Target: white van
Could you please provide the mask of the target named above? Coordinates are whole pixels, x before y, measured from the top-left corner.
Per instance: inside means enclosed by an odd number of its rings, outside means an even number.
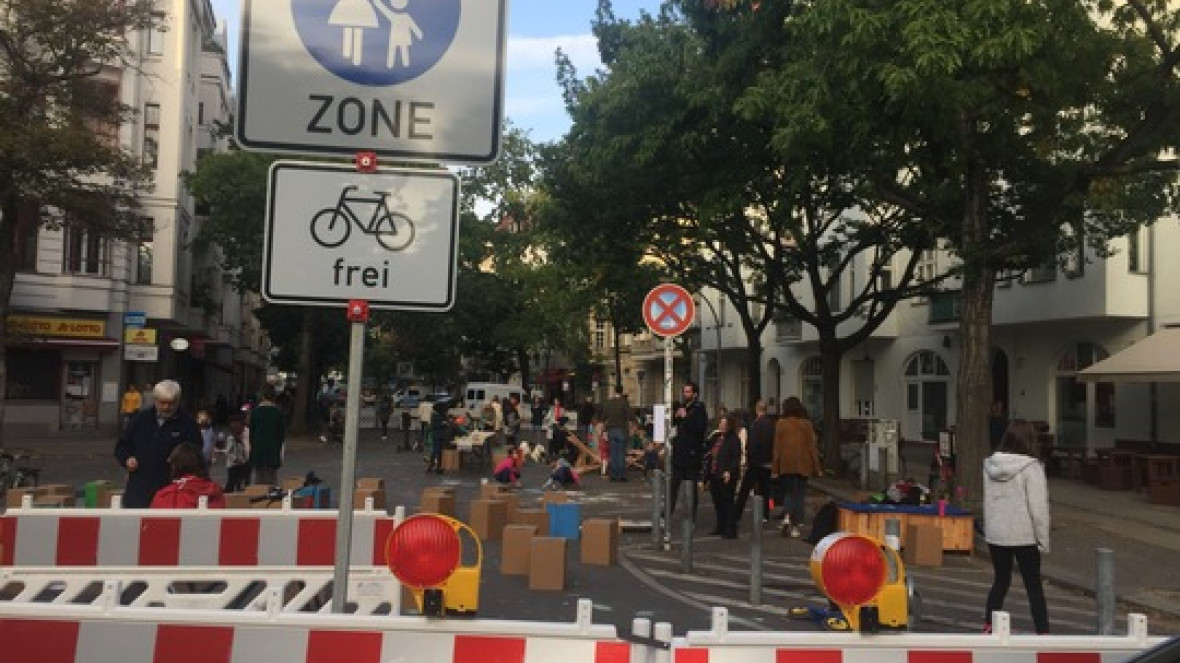
[[[478,418],[484,405],[498,396],[502,402],[506,401],[510,396],[515,395],[520,399],[521,403],[525,403],[525,390],[519,385],[511,385],[499,383],[479,382],[468,383],[463,393],[464,401],[464,408],[468,415],[474,418]],[[522,412],[522,417],[526,416]]]

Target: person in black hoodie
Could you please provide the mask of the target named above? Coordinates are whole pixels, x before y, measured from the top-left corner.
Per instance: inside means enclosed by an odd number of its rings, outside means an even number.
[[[706,437],[708,425],[708,417],[704,406],[699,399],[699,388],[695,382],[686,382],[681,392],[685,402],[673,412],[673,424],[677,430],[672,441],[672,464],[670,495],[671,510],[674,514],[682,481],[688,481],[692,485],[691,500],[692,517],[695,523],[698,505],[697,492],[694,484],[700,479],[702,458],[706,450]]]
[[[156,491],[172,482],[172,475],[169,458],[175,448],[183,443],[191,443],[200,448],[202,441],[201,433],[195,419],[179,407],[181,386],[173,380],[162,380],[152,388],[153,406],[134,414],[119,437],[115,447],[115,457],[128,474],[122,503],[125,508],[149,508]]]
[[[738,425],[737,417],[732,414],[727,414],[718,421],[718,429],[714,435],[712,447],[708,455],[709,465],[704,469],[716,512],[716,525],[712,534],[728,539],[736,538],[736,522],[733,515],[735,490],[739,479],[742,452],[741,443],[737,433]]]
[[[768,413],[767,401],[759,400],[755,406],[755,420],[749,425],[746,447],[746,471],[738,488],[733,514],[733,523],[735,527],[740,521],[750,490],[755,489],[763,503],[763,522],[770,519],[770,471],[775,431],[775,421]]]

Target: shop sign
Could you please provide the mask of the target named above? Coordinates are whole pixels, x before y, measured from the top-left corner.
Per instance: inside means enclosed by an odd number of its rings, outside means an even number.
[[[150,362],[154,362],[158,361],[159,351],[159,347],[154,345],[126,345],[124,348],[124,359],[127,361]]]
[[[60,318],[37,316],[11,315],[8,318],[8,329],[10,333],[23,334],[33,336],[83,338],[105,338],[105,320]]]
[[[126,344],[141,345],[157,345],[157,329],[124,329],[124,340]]]

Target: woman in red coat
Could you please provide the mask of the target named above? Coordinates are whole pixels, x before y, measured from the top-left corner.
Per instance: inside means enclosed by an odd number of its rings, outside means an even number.
[[[172,482],[156,492],[151,504],[151,508],[198,508],[200,497],[204,496],[208,498],[207,505],[211,508],[224,508],[226,504],[222,489],[210,479],[201,448],[191,443],[182,443],[173,450],[168,459],[171,470]]]

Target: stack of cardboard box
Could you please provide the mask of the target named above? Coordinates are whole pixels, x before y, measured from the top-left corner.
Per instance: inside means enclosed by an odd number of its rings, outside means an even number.
[[[366,499],[372,498],[374,507],[377,511],[388,511],[387,498],[384,485],[384,480],[380,478],[361,478],[357,480],[357,485],[354,495],[354,509],[364,509],[366,504]]]

